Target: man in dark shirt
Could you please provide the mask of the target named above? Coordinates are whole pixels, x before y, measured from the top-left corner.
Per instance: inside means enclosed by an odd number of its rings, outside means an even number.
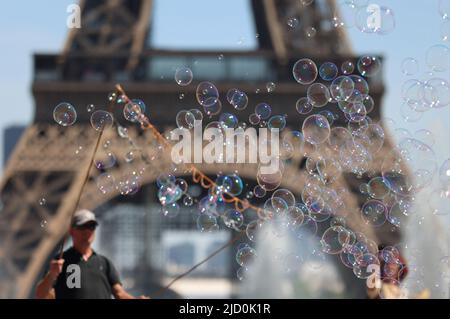
[[[105,257],[96,253],[91,246],[95,238],[95,230],[98,224],[94,214],[90,211],[86,210],[80,210],[75,213],[71,225],[70,234],[72,238],[73,246],[64,252],[62,259],[55,259],[51,261],[49,270],[41,282],[37,285],[36,292],[36,297],[40,299],[111,299],[113,296],[118,299],[138,299],[124,291],[119,276],[113,264]],[[140,296],[139,299],[148,299],[148,297]]]

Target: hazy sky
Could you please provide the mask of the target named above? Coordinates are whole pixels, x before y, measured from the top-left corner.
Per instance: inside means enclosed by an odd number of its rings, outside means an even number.
[[[392,0],[388,1],[374,0],[370,2],[390,7],[395,14],[396,26],[393,32],[384,36],[363,34],[354,27],[348,30],[354,51],[358,53],[379,53],[385,57],[384,74],[387,91],[384,101],[385,115],[395,119],[398,125],[414,131],[423,128],[435,130],[437,142],[435,149],[441,159],[450,157],[450,131],[449,127],[450,107],[425,113],[421,120],[414,124],[405,123],[400,116],[399,110],[402,103],[400,91],[401,85],[408,78],[401,73],[401,63],[407,57],[414,57],[419,61],[420,69],[418,77],[426,73],[425,52],[432,45],[441,43],[440,29],[443,21],[438,12],[438,0]],[[32,120],[34,107],[30,89],[32,78],[32,53],[37,52],[55,53],[61,49],[68,31],[66,27],[66,6],[77,1],[59,0],[22,1],[7,1],[2,4],[0,24],[0,33],[2,52],[0,72],[0,82],[3,94],[2,114],[0,118],[0,130],[14,124],[27,124]],[[156,15],[153,21],[154,26],[153,43],[159,47],[202,48],[251,48],[256,45],[255,32],[250,16],[249,5],[246,0],[229,0],[225,1],[213,0],[156,0]],[[444,73],[437,76],[449,79],[449,73]],[[0,147],[1,158],[4,147]]]

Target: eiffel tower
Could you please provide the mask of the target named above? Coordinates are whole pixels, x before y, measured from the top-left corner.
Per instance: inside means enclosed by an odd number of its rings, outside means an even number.
[[[78,193],[82,186],[97,134],[89,124],[90,113],[79,106],[77,124],[68,128],[57,126],[52,117],[53,109],[60,101],[68,101],[78,106],[90,104],[103,105],[116,83],[122,83],[129,95],[141,98],[145,101],[156,101],[149,112],[156,127],[164,130],[172,125],[178,111],[180,88],[173,82],[173,70],[164,66],[167,61],[182,61],[194,71],[196,81],[213,80],[223,96],[231,87],[238,87],[248,93],[250,101],[264,101],[272,105],[274,114],[287,114],[287,126],[298,128],[298,115],[293,106],[299,96],[307,94],[304,88],[292,82],[292,64],[301,57],[309,57],[317,63],[331,61],[338,65],[347,60],[356,62],[359,58],[352,53],[345,29],[332,27],[332,22],[339,14],[334,0],[301,1],[297,0],[251,0],[258,38],[258,49],[249,51],[164,51],[151,48],[148,41],[154,4],[152,0],[120,0],[102,1],[80,0],[82,28],[70,30],[63,51],[57,54],[35,54],[34,59],[34,80],[32,88],[35,104],[35,116],[18,143],[6,166],[0,186],[3,208],[0,215],[0,298],[32,298],[33,288],[46,264],[66,232]],[[347,206],[355,216],[350,226],[356,231],[361,231],[376,242],[394,243],[398,240],[397,233],[376,231],[361,222],[358,214],[361,201],[357,195],[347,197]],[[139,145],[144,145],[148,156],[153,159],[152,169],[145,171],[143,184],[153,184],[159,172],[168,165],[162,160],[158,160],[158,147],[131,125],[128,133]],[[99,173],[95,167],[88,172],[90,176],[81,197],[82,207],[94,210],[120,195],[117,190],[105,195],[98,191],[95,180]],[[301,155],[288,167],[282,185],[300,194],[306,173],[300,168],[302,160]],[[206,167],[199,166],[207,173],[238,171],[243,177],[251,179],[255,177],[254,167],[242,165]],[[380,107],[384,89],[380,78],[370,79],[371,94],[376,105],[371,117],[375,120],[380,118]],[[130,145],[115,134],[105,132],[103,143],[109,140],[115,154],[124,154]],[[296,16],[303,26],[315,27],[316,35],[310,38],[302,27],[292,29],[287,27],[286,20]],[[195,84],[183,89],[185,104],[195,105]],[[342,184],[355,195],[359,182],[348,173]],[[276,82],[277,88],[274,92],[254,92],[270,81]],[[217,71],[208,69],[208,62],[222,54],[224,58],[217,67]],[[119,175],[124,174],[127,168],[123,159],[119,159],[113,170]],[[247,118],[251,111],[244,110],[240,115]],[[384,147],[388,151],[391,145],[387,139]],[[47,202],[41,206],[39,200],[43,196]],[[97,156],[105,159],[105,151]],[[115,110],[115,114],[118,119],[121,113]]]

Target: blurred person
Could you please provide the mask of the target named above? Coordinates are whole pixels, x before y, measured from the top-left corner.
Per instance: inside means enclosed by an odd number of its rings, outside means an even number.
[[[117,271],[111,261],[107,258],[95,252],[92,247],[95,237],[95,231],[98,224],[94,213],[88,210],[79,210],[74,215],[71,222],[70,234],[74,245],[63,253],[62,260],[58,256],[50,262],[49,270],[38,284],[36,290],[36,298],[41,299],[110,299],[114,296],[117,299],[150,299],[147,297],[141,296],[137,298],[126,292],[122,285]]]

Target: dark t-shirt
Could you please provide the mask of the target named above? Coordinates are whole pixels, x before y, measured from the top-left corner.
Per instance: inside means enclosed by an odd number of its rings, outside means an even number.
[[[119,275],[113,264],[105,257],[94,252],[86,262],[79,252],[72,247],[63,253],[63,259],[65,260],[62,271],[55,282],[54,286],[56,299],[112,299],[112,287],[116,284],[120,283]],[[74,276],[76,277],[78,272],[81,279],[77,282]],[[73,266],[68,270],[69,265],[77,265],[80,267]]]

